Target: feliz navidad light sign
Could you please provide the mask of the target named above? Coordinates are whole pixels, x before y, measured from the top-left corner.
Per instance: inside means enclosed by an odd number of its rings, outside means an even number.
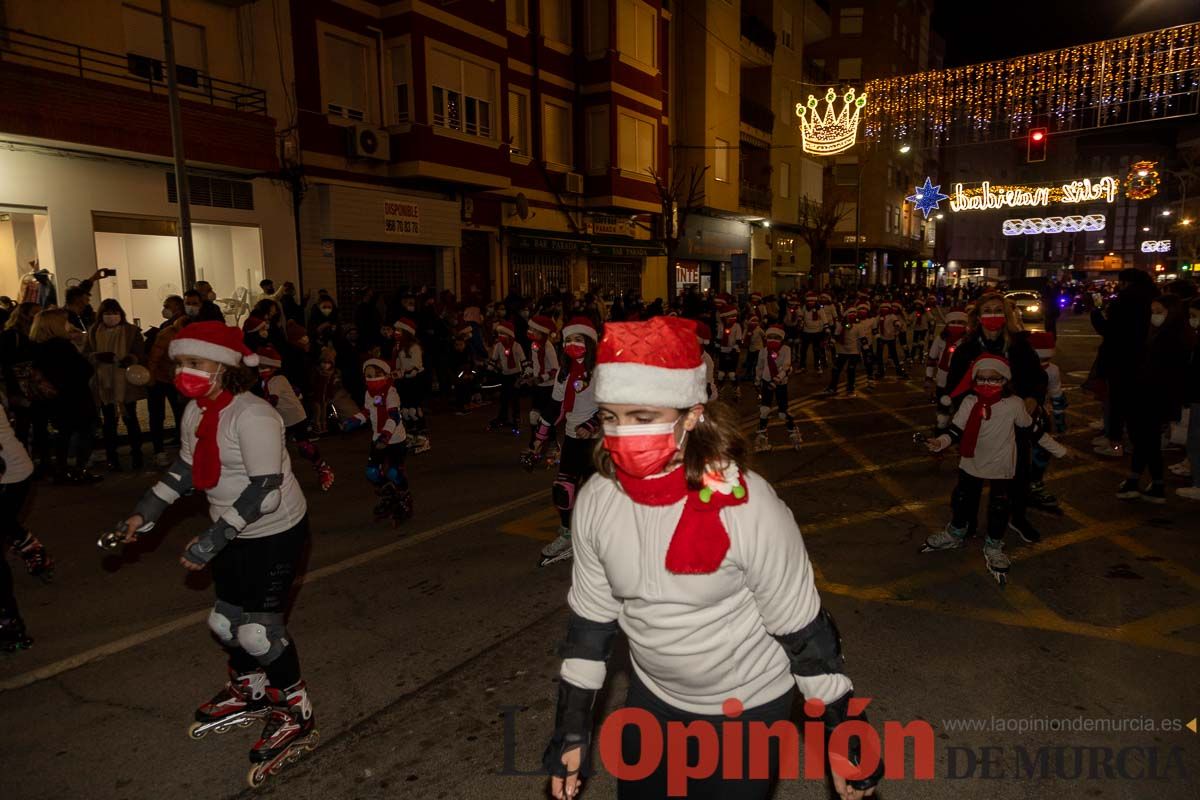
[[[953,212],[995,210],[1006,208],[1048,207],[1054,204],[1074,204],[1096,202],[1114,203],[1119,191],[1120,181],[1110,175],[1094,180],[1087,178],[1071,181],[1056,187],[1038,187],[993,185],[986,180],[976,189],[964,190],[963,183],[956,184],[954,193],[950,198],[950,207]]]

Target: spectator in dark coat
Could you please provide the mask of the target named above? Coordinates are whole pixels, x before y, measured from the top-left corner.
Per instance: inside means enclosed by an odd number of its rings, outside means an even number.
[[[1200,501],[1200,299],[1193,299],[1189,302],[1188,315],[1189,335],[1192,342],[1188,362],[1184,397],[1185,407],[1189,409],[1187,435],[1187,461],[1191,477],[1190,486],[1176,490],[1179,495],[1189,500]]]
[[[1097,453],[1110,457],[1120,457],[1124,454],[1121,442],[1133,399],[1138,390],[1136,382],[1140,359],[1143,354],[1149,328],[1150,305],[1156,291],[1149,274],[1137,269],[1126,269],[1119,274],[1116,298],[1102,311],[1093,311],[1091,317],[1092,326],[1102,337],[1094,373],[1106,382],[1108,403],[1105,434],[1110,442],[1097,446]]]
[[[44,404],[49,421],[58,434],[54,449],[56,477],[62,482],[77,483],[91,482],[100,478],[86,469],[92,450],[97,411],[90,387],[93,369],[88,360],[79,351],[85,334],[71,325],[66,309],[50,309],[39,312],[31,328],[30,338],[34,346],[32,390],[37,404]],[[73,444],[75,452],[75,467],[68,466],[68,457]]]

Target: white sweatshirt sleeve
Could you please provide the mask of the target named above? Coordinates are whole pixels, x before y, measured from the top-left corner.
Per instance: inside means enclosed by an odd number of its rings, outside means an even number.
[[[598,515],[603,515],[593,500],[597,492],[589,492],[587,483],[581,489],[572,516],[574,526],[572,533],[573,556],[572,581],[567,600],[571,611],[588,620],[605,623],[616,621],[623,603],[614,596],[596,548],[594,530]],[[606,675],[606,662],[579,658],[567,658],[561,663],[560,678],[583,689],[596,690],[602,688]],[[592,481],[604,479],[597,477]]]
[[[256,404],[246,408],[238,419],[237,434],[246,475],[250,477],[269,475],[279,475],[283,473],[284,440],[284,427],[282,418],[267,404]]]

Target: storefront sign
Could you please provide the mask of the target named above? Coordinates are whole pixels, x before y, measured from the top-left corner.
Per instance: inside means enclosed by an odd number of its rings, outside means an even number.
[[[700,279],[700,268],[698,263],[690,263],[676,262],[676,283],[680,285],[695,285],[699,283]]]
[[[856,236],[852,234],[843,236],[843,243],[851,244],[855,243]],[[867,237],[865,235],[861,235],[857,237],[860,243],[864,243],[867,241]]]
[[[416,203],[393,200],[384,200],[384,232],[390,235],[420,235],[420,208]]]
[[[626,236],[630,237],[634,236],[633,226],[628,217],[604,214],[593,214],[588,217],[587,227],[588,232],[593,235],[610,236]]]
[[[955,191],[950,202],[951,209],[956,212],[975,210],[995,210],[1007,207],[1045,207],[1056,203],[1071,204],[1094,202],[1114,203],[1121,183],[1110,175],[1094,180],[1086,178],[1065,183],[1057,187],[1045,187],[994,185],[985,180],[979,188],[964,189],[963,184],[956,184]]]
[[[587,251],[587,243],[579,240],[555,238],[543,236],[534,236],[522,234],[513,234],[511,240],[511,247],[519,249],[568,252]]]
[[[649,243],[643,245],[635,244],[630,245],[603,243],[593,243],[590,247],[590,252],[594,255],[623,258],[641,258],[665,254],[662,246]]]

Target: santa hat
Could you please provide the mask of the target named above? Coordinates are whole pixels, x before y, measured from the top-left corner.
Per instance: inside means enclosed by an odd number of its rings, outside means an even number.
[[[760,322],[760,317],[756,314],[751,314],[747,321],[749,326],[758,326]]]
[[[695,322],[697,339],[698,338],[702,344],[708,344],[712,338],[712,333],[710,328],[706,323],[700,322]]]
[[[390,375],[392,371],[391,366],[381,359],[377,358],[370,358],[362,363],[362,370],[364,375],[368,367],[374,367],[380,370],[386,375]]]
[[[592,322],[589,318],[581,316],[576,316],[569,320],[568,324],[563,328],[563,339],[565,340],[568,336],[575,335],[583,335],[595,341],[599,338]]]
[[[728,308],[720,312],[719,316],[723,319],[727,320],[732,319],[736,319],[738,315],[738,312],[736,308]]]
[[[250,315],[243,324],[243,332],[247,334],[254,333],[267,327],[268,323],[264,318]]]
[[[1008,360],[1001,356],[986,353],[974,359],[968,372],[963,377],[951,394],[952,397],[959,397],[971,390],[974,379],[981,370],[992,370],[998,373],[1007,380],[1011,380],[1011,370]]]
[[[820,301],[823,303],[828,303],[832,302],[832,296],[826,292],[822,292],[819,296]]]
[[[494,327],[494,331],[497,336],[503,336],[514,337],[514,332],[512,326],[507,322],[497,322]]]
[[[207,359],[230,366],[237,366],[243,363],[252,367],[257,366],[259,362],[258,355],[250,351],[244,342],[242,333],[236,328],[217,321],[206,321],[187,324],[171,341],[169,347],[169,357],[174,358],[182,356],[190,356]]]
[[[550,335],[556,328],[554,321],[549,317],[542,315],[537,315],[528,321],[528,329],[546,336]]]
[[[870,306],[864,303],[861,303],[854,308],[860,316],[868,316],[870,312]]]
[[[776,323],[772,323],[767,329],[765,335],[768,338],[773,338],[781,340],[785,337],[785,332],[782,326]]]
[[[967,313],[962,309],[956,307],[945,315],[945,321],[947,325],[965,325],[967,322]]]
[[[408,334],[411,336],[415,336],[415,325],[414,321],[408,318],[401,318],[393,324],[394,330]]]
[[[751,293],[750,298],[751,302],[757,303],[761,301],[762,297],[761,293],[755,292],[756,293]]]
[[[810,291],[806,293],[805,298],[805,303],[815,303],[818,301],[819,297],[818,293],[814,291]]]
[[[599,345],[594,376],[595,398],[598,403],[632,404],[666,408],[683,408],[705,403],[708,399],[706,370],[699,344],[696,323],[683,318],[656,317],[644,322],[608,324]]]
[[[282,357],[274,347],[268,345],[261,348],[257,351],[258,361],[259,368],[265,367],[277,368],[282,365]]]
[[[1034,331],[1029,334],[1029,342],[1036,352],[1040,359],[1046,360],[1054,357],[1056,350],[1056,338],[1054,333],[1046,331]]]

